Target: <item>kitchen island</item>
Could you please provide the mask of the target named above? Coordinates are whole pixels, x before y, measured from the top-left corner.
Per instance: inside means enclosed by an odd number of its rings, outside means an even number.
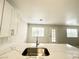
[[[14,44],[10,45],[9,49],[10,48],[9,50],[11,51],[7,51],[7,53],[2,54],[4,55],[0,55],[0,59],[79,59],[79,49],[75,47],[68,44],[56,44],[48,43],[50,44],[46,43],[40,43],[38,47],[42,47],[47,48],[50,54],[49,56],[22,56],[23,51],[27,48],[30,47],[35,47],[35,43],[22,43],[24,44],[20,43],[22,44]]]

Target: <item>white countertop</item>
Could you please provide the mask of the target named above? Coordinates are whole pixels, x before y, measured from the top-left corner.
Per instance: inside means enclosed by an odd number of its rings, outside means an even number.
[[[10,51],[5,54],[1,56],[0,55],[0,59],[79,59],[79,49],[70,45],[66,44],[49,44],[51,43],[47,44],[46,43],[44,44],[40,43],[39,47],[42,47],[47,48],[50,54],[49,56],[37,56],[39,57],[31,56],[32,57],[28,56],[22,56],[22,52],[26,49],[24,48],[31,47],[35,47],[35,44],[33,43],[29,43],[25,44],[19,43],[21,44],[14,44],[10,47],[11,49],[11,51]]]

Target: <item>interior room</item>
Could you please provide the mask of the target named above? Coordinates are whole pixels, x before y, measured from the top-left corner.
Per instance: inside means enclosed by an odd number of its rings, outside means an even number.
[[[79,59],[79,0],[0,0],[0,59]]]

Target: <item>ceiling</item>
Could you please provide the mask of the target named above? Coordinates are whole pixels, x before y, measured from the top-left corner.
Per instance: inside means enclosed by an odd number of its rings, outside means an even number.
[[[52,24],[67,25],[79,25],[79,1],[77,0],[14,0],[18,7],[18,11],[19,10],[23,20],[27,22],[27,23],[31,23],[40,24],[38,23],[43,24]]]

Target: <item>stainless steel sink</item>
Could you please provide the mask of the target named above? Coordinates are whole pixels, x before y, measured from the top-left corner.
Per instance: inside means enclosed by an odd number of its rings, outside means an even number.
[[[23,51],[22,55],[25,56],[49,56],[50,55],[48,49],[46,48],[37,48],[29,47],[31,48],[27,48]]]

